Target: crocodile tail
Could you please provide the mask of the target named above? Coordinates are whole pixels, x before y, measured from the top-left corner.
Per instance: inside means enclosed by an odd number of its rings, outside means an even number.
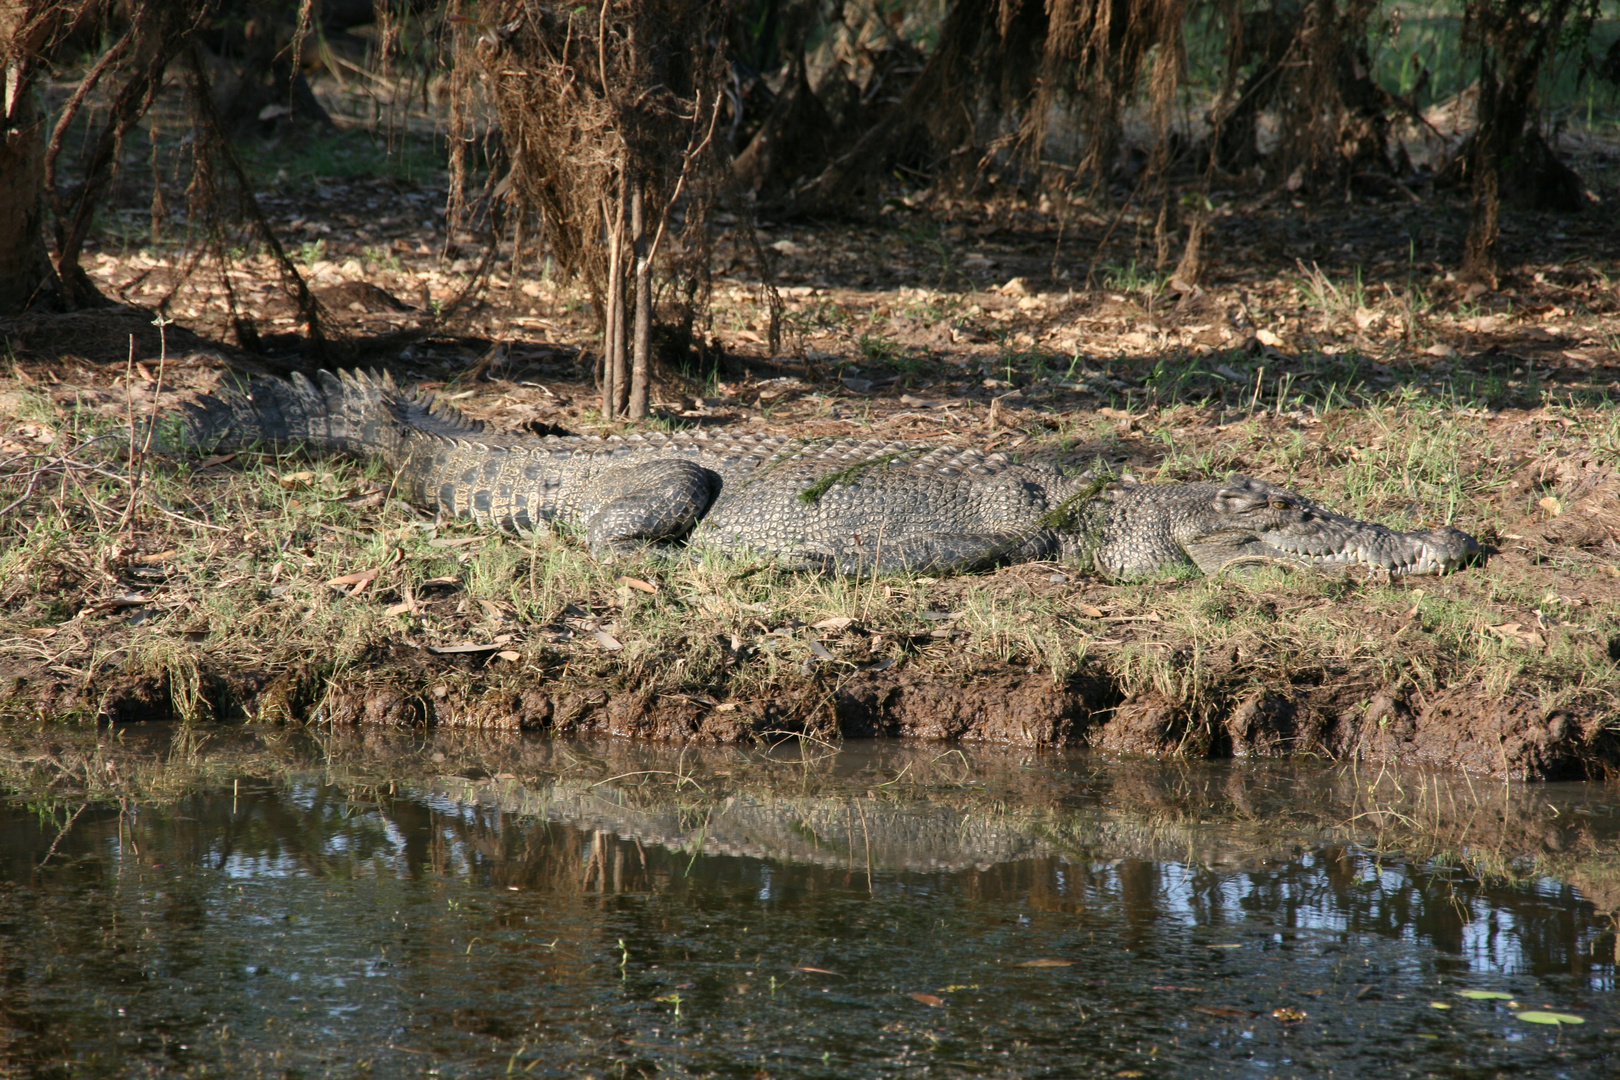
[[[298,372],[286,380],[262,377],[253,379],[246,387],[226,387],[183,406],[181,439],[185,445],[210,452],[256,447],[283,449],[300,446],[323,453],[362,457],[379,456],[396,463],[404,440],[413,429],[454,437],[479,431],[481,426],[442,404],[403,393],[387,373],[356,371],[336,373],[323,370],[312,380]]]

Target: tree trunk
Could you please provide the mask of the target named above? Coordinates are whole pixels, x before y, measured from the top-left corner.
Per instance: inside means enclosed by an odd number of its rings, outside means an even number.
[[[1515,126],[1522,132],[1524,118],[1523,109],[1503,108],[1502,93],[1488,44],[1481,61],[1477,114],[1480,122],[1472,144],[1468,166],[1471,191],[1470,222],[1459,279],[1466,282],[1477,282],[1493,289],[1497,288],[1496,250],[1499,237],[1500,169],[1505,155],[1518,140],[1512,135]]]
[[[29,43],[15,40],[34,14],[26,5],[0,5],[0,56],[12,58],[4,69],[0,95],[0,315],[15,314],[58,292],[58,282],[46,249],[43,235],[45,124],[35,102],[29,65]]]
[[[652,280],[650,244],[644,202],[644,183],[639,178],[632,183],[631,208],[635,295],[633,364],[631,375],[627,415],[632,420],[646,419],[649,411],[649,397],[652,303]]]
[[[614,419],[620,412],[621,391],[625,389],[626,375],[624,331],[625,281],[622,253],[622,241],[625,219],[624,187],[621,181],[618,199],[612,201],[612,221],[607,230],[608,258],[607,284],[608,290],[603,339],[603,370],[601,408],[604,421]],[[608,203],[604,203],[604,219],[608,213]]]
[[[1526,140],[1526,130],[1535,115],[1535,101],[1540,74],[1557,52],[1558,45],[1575,0],[1545,0],[1539,4],[1521,0],[1471,0],[1467,16],[1479,34],[1480,66],[1477,130],[1467,150],[1466,166],[1472,193],[1471,218],[1459,279],[1497,287],[1497,246],[1504,171],[1516,164]]]

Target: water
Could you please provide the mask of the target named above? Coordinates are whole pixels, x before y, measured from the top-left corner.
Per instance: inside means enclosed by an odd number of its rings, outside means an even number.
[[[49,748],[49,761],[13,752],[15,796],[0,807],[0,1076],[1064,1077],[1613,1077],[1620,1069],[1613,908],[1620,905],[1620,798],[1598,785],[1526,786],[1319,767],[1180,765],[932,747],[784,748],[774,755],[450,737],[411,743],[220,733],[204,746],[155,732]],[[1578,1015],[1581,1025],[1540,1025],[1517,1018],[1531,1009]]]

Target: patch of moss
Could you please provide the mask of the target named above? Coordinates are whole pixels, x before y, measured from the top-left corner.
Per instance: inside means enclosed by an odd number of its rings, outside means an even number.
[[[826,492],[836,485],[852,483],[870,470],[879,467],[885,467],[894,460],[903,456],[910,451],[900,451],[877,456],[873,458],[854,463],[845,468],[829,474],[809,486],[799,493],[799,500],[806,505],[815,505]]]

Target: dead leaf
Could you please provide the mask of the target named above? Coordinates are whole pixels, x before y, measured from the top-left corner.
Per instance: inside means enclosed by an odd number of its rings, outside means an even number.
[[[828,618],[812,625],[814,629],[826,631],[840,631],[855,623],[851,617],[838,616]]]
[[[1486,628],[1504,640],[1526,645],[1538,647],[1544,647],[1546,643],[1544,638],[1539,632],[1523,628],[1521,624],[1516,622],[1511,622],[1498,625],[1491,625]]]
[[[808,645],[811,653],[818,658],[826,661],[830,661],[834,659],[833,654],[819,641],[813,638],[809,638]]]
[[[502,620],[505,614],[499,605],[487,599],[479,598],[477,601],[484,611],[487,616],[492,620],[498,622]]]
[[[206,458],[197,464],[196,468],[198,471],[231,461],[237,457],[237,452],[216,455]]]
[[[1261,328],[1255,332],[1255,338],[1261,345],[1276,348],[1280,348],[1284,347],[1284,341],[1276,334],[1269,330]]]
[[[391,606],[385,610],[385,615],[392,616],[415,613],[415,606],[411,601],[407,600]]]
[[[53,636],[59,632],[59,627],[34,627],[21,630],[20,633],[25,636],[43,639],[47,639]]]
[[[429,541],[429,546],[438,549],[450,549],[463,547],[480,542],[485,537],[479,536],[459,538],[434,538]]]
[[[1548,513],[1552,517],[1557,517],[1562,513],[1563,505],[1559,499],[1551,496],[1547,496],[1538,500],[1537,505]]]
[[[1068,967],[1073,965],[1072,961],[1055,958],[1038,958],[1031,960],[1016,963],[1012,966],[1027,968],[1049,968]]]
[[[658,586],[654,584],[641,579],[625,576],[621,576],[615,579],[620,584],[647,594],[656,594],[659,590]]]
[[[428,651],[440,655],[463,654],[495,651],[500,647],[499,643],[480,644],[468,643],[461,643],[456,645],[444,646],[427,646]]]
[[[605,631],[599,629],[594,631],[594,637],[598,644],[605,649],[611,651],[616,651],[623,648],[622,642],[612,635]]]
[[[357,596],[379,576],[380,568],[352,573],[327,580],[325,584],[332,587],[353,586],[346,594],[350,596]]]
[[[460,583],[458,577],[442,576],[425,580],[421,583],[423,587],[444,587],[459,586]]]
[[[936,995],[922,992],[913,992],[909,996],[914,1000],[922,1004],[932,1007],[943,1007],[946,1003],[944,999]]]
[[[1192,1011],[1211,1016],[1225,1018],[1234,1018],[1251,1019],[1259,1014],[1250,1010],[1226,1007],[1196,1005],[1191,1007]]]
[[[276,480],[283,488],[291,490],[301,486],[306,486],[315,480],[316,476],[314,472],[307,470],[277,475]]]
[[[801,965],[796,967],[792,970],[820,974],[842,977],[841,973],[828,969],[810,966]]]
[[[517,662],[522,657],[519,652],[512,650],[503,650],[494,654],[501,659],[510,662]]]
[[[1100,608],[1087,604],[1081,604],[1077,606],[1081,613],[1087,617],[1094,618],[1100,618],[1104,617],[1104,613]]]

